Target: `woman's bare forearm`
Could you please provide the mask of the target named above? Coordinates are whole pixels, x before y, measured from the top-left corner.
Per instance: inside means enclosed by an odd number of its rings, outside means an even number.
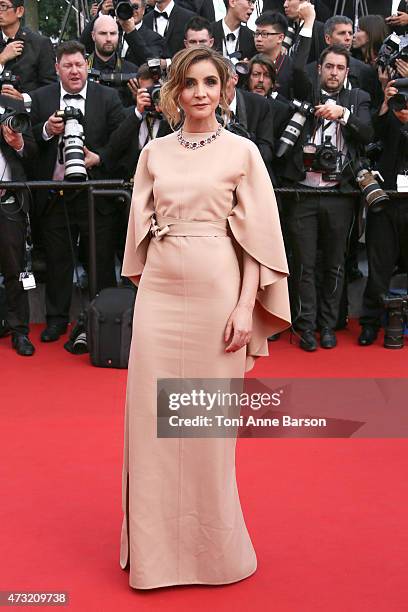
[[[254,308],[257,293],[259,286],[259,276],[260,272],[259,263],[254,258],[244,251],[243,256],[243,277],[240,296],[237,306],[243,306],[252,309]]]

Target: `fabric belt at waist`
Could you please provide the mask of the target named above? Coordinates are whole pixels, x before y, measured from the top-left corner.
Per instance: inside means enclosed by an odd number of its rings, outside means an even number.
[[[151,232],[155,238],[160,239],[165,236],[181,236],[204,237],[226,237],[228,223],[226,218],[209,221],[203,221],[180,219],[167,217],[163,217],[159,215],[155,215],[152,219]]]

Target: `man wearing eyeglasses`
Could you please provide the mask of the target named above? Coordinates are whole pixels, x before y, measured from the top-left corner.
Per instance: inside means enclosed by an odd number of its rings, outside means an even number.
[[[164,44],[164,40],[162,36],[148,28],[143,21],[146,8],[146,0],[132,1],[133,15],[129,20],[117,20],[120,27],[120,36],[123,36],[118,48],[121,48],[120,56],[128,61],[139,66],[145,63],[148,58],[162,57]],[[85,45],[87,53],[92,53],[94,50],[94,42],[92,38],[92,33],[95,20],[92,20],[85,28],[81,36],[80,41]],[[99,15],[108,15],[114,9],[113,0],[105,0],[100,6]]]
[[[307,96],[309,89],[309,84],[304,72],[311,45],[311,34],[315,18],[315,11],[313,5],[308,3],[304,10],[304,26],[296,52],[291,57],[283,52],[282,46],[288,23],[285,17],[279,13],[267,12],[260,15],[255,22],[256,28],[254,35],[255,45],[258,53],[265,55],[274,65],[276,74],[276,81],[274,85],[274,90],[286,99],[303,99]]]
[[[19,88],[21,92],[11,85],[3,85],[2,93],[18,99],[23,99],[22,92],[27,93],[56,81],[55,64],[55,56],[50,39],[21,26],[21,21],[24,15],[24,0],[0,0],[0,74],[9,69],[19,80]]]
[[[214,48],[228,58],[235,64],[239,61],[249,60],[256,52],[252,31],[246,25],[254,10],[255,0],[224,0],[227,12],[225,18],[218,21],[212,24],[215,42]]]

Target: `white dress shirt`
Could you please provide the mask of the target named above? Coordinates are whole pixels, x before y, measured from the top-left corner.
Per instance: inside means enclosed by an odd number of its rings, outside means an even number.
[[[150,139],[150,136],[146,120],[146,116],[142,115],[135,107],[135,114],[141,122],[139,133],[139,150],[142,150],[147,143]],[[160,124],[160,119],[155,118],[154,122],[152,126],[152,133],[153,139],[157,137],[158,132]]]
[[[164,17],[157,17],[154,15],[153,23],[154,29],[157,33],[164,37],[169,20]],[[169,18],[174,6],[174,1],[172,0],[166,7],[163,11],[160,11],[156,4],[154,10],[159,12],[166,12]]]
[[[87,81],[82,90],[77,94],[82,96],[82,99],[77,99],[65,100],[63,96],[68,95],[66,96],[75,95],[68,92],[60,85],[60,102],[59,109],[62,110],[69,106],[80,109],[85,117],[85,105],[87,89]],[[59,162],[59,157],[57,154],[57,159],[53,175],[53,180],[60,181],[64,180],[65,170],[65,165]],[[54,136],[47,133],[46,128],[46,121],[43,127],[42,136],[45,141],[51,140]],[[59,140],[59,145],[62,138],[60,135]]]
[[[121,52],[121,58],[124,59],[129,48],[129,46],[124,36],[123,39],[123,40]],[[135,28],[137,31],[142,27],[143,23],[141,20],[138,24],[135,24]]]
[[[236,30],[232,31],[225,22],[224,18],[222,21],[222,26],[224,34],[223,45],[223,53],[224,57],[228,57],[236,51],[238,47],[238,40],[240,29],[240,25]],[[228,34],[233,34],[236,38],[233,40],[227,40]],[[240,61],[236,58],[230,58],[234,64]]]

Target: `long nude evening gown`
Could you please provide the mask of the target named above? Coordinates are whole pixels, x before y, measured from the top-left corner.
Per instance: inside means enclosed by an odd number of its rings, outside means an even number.
[[[255,357],[268,354],[267,337],[289,326],[290,316],[287,288],[287,266],[276,203],[269,177],[257,148],[252,142],[223,130],[215,141],[195,151],[180,146],[176,133],[150,142],[142,151],[137,167],[122,274],[139,283],[135,309],[126,402],[123,477],[123,516],[120,557],[120,567],[130,569],[129,585],[141,589],[184,584],[225,584],[245,578],[256,570],[256,556],[243,518],[235,477],[235,439],[156,438],[157,397],[156,378],[240,378],[253,364]],[[224,332],[227,320],[236,305],[240,290],[239,253],[243,248],[260,263],[260,286],[254,311],[252,340],[249,345],[234,353],[225,353]],[[163,224],[175,219],[176,235],[166,234],[159,240],[149,232],[153,212]],[[199,141],[209,135],[184,133],[188,141]],[[184,236],[177,219],[189,221]]]

